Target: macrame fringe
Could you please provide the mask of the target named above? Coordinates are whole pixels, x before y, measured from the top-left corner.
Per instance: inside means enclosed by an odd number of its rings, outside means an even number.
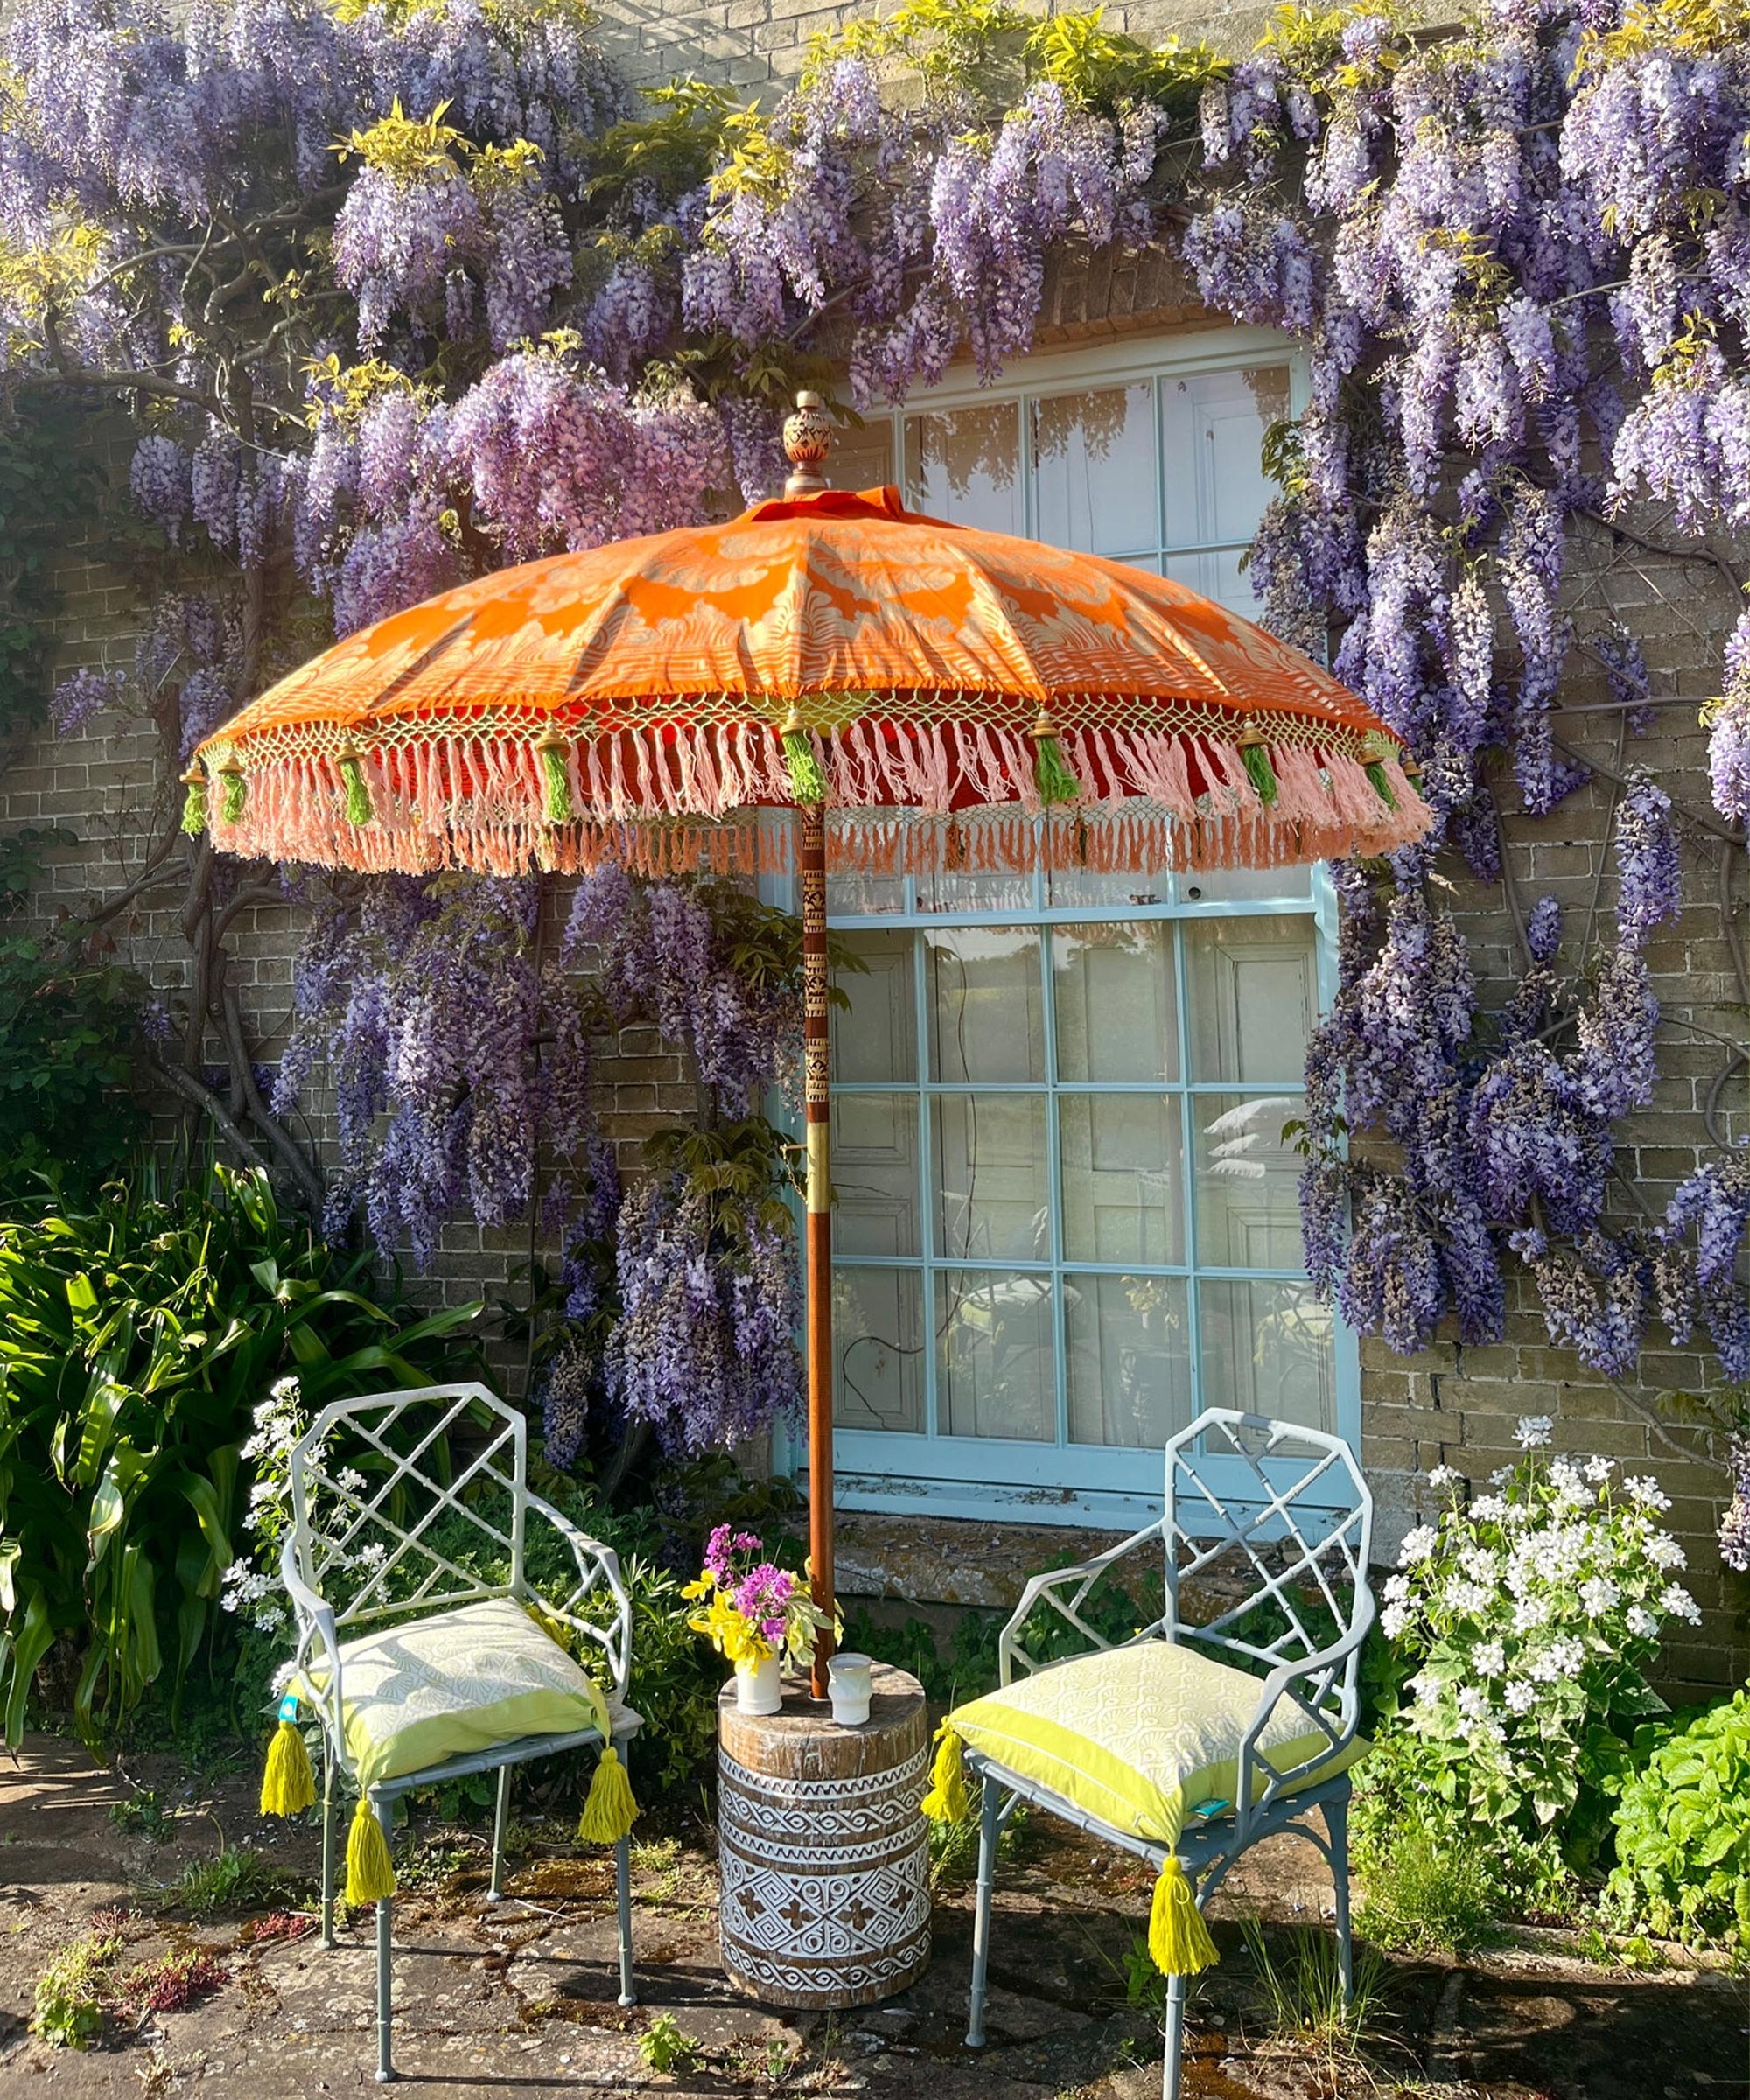
[[[1097,872],[1265,868],[1340,856],[1379,856],[1414,842],[1433,820],[1394,758],[1371,761],[1298,742],[1247,746],[1192,732],[1089,729],[1035,738],[987,724],[902,726],[864,718],[832,732],[781,733],[766,724],[673,725],[545,748],[510,733],[403,741],[372,752],[249,753],[248,808],[215,841],[242,856],[423,875],[459,866],[505,876],[585,871],[609,860],[648,875],[786,873],[794,866],[794,825],[758,819],[758,808],[788,809],[818,788],[828,802],[829,864],[843,874],[1004,873],[1049,867]]]
[[[921,1811],[928,1819],[946,1823],[961,1822],[971,1817],[973,1807],[965,1776],[962,1744],[960,1738],[945,1721],[936,1732],[936,1751],[932,1771],[932,1784],[920,1803]]]
[[[292,1718],[282,1718],[270,1741],[263,1769],[259,1803],[261,1814],[288,1817],[312,1807],[316,1797],[313,1771],[302,1732]]]
[[[360,1795],[348,1832],[346,1859],[346,1875],[344,1899],[348,1906],[365,1906],[394,1895],[396,1883],[385,1835],[367,1795]]]
[[[1162,1866],[1153,1893],[1148,1936],[1149,1953],[1158,1969],[1166,1975],[1175,1977],[1194,1975],[1219,1962],[1219,1953],[1197,1904],[1188,1878],[1177,1855],[1170,1855]]]
[[[578,1826],[578,1841],[590,1844],[614,1844],[630,1834],[639,1811],[627,1774],[611,1740],[603,1748]]]

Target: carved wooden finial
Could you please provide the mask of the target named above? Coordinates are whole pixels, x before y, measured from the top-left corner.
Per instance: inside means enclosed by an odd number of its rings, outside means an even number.
[[[787,418],[783,427],[784,447],[792,468],[785,486],[786,498],[793,499],[817,493],[830,486],[822,469],[831,446],[832,424],[816,393],[804,389],[797,393],[795,410]]]

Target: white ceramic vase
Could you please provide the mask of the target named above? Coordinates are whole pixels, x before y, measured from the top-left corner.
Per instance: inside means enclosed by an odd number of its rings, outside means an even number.
[[[736,1664],[737,1705],[739,1712],[752,1715],[770,1715],[779,1712],[782,1704],[779,1657],[772,1656],[755,1662],[745,1662]]]

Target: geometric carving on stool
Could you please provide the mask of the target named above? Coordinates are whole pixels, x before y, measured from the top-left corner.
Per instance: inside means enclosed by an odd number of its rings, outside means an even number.
[[[929,1758],[921,1697],[914,1681],[884,1670],[888,1725],[850,1741],[828,1722],[790,1709],[763,1740],[738,1731],[739,1759],[724,1742],[719,1746],[719,1921],[723,1963],[734,1982],[757,1998],[796,2007],[844,2008],[876,2002],[907,1986],[928,1962],[930,1913],[927,1827],[920,1813]],[[760,1769],[744,1760],[750,1754],[783,1769]],[[842,1767],[836,1773],[819,1769],[830,1754]],[[813,1731],[830,1732],[818,1754]],[[844,1772],[843,1760],[876,1767]]]

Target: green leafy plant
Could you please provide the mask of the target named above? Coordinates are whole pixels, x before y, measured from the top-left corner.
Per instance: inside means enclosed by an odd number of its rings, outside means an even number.
[[[129,1088],[134,1051],[140,1032],[140,988],[104,953],[104,940],[75,919],[49,929],[25,915],[32,886],[43,872],[43,853],[74,840],[66,830],[26,830],[0,841],[0,1195],[19,1196],[46,1180],[80,1196],[122,1167],[144,1126],[144,1110]],[[0,696],[6,672],[0,662]]]
[[[1372,2036],[1385,2017],[1383,1998],[1390,1967],[1377,1951],[1365,1945],[1354,1950],[1353,1990],[1345,1995],[1335,1935],[1313,1927],[1292,1928],[1274,1949],[1257,1920],[1242,1920],[1242,1928],[1252,1965],[1257,1996],[1274,2039],[1308,2050],[1332,2070],[1355,2060],[1364,2040]]]
[[[1663,1732],[1642,1768],[1627,1782],[1614,1816],[1617,1864],[1605,1888],[1603,1911],[1616,1922],[1691,1942],[1720,1938],[1737,1949],[1750,1946],[1750,1691],[1740,1690],[1732,1698],[1699,1713],[1685,1726]]]
[[[60,600],[50,573],[73,528],[90,510],[97,476],[82,407],[20,391],[11,395],[0,418],[0,732],[40,718],[47,696],[47,669],[55,639],[50,622]]]
[[[116,1967],[126,1943],[121,1931],[105,1927],[58,1950],[35,1985],[31,2032],[55,2047],[85,2049],[102,2033],[104,2001],[113,1989]]]
[[[245,1487],[242,1449],[257,1404],[278,1375],[295,1369],[310,1405],[383,1385],[424,1383],[472,1361],[454,1340],[477,1308],[455,1308],[416,1319],[402,1305],[376,1302],[365,1262],[340,1255],[279,1212],[265,1174],[214,1168],[210,1176],[164,1196],[140,1184],[107,1187],[88,1208],[54,1209],[0,1226],[0,1704],[8,1744],[19,1740],[36,1672],[58,1645],[72,1675],[74,1722],[91,1744],[137,1704],[170,1661],[173,1715],[186,1676],[208,1640],[227,1567],[235,1558]]]
[[[1473,1951],[1500,1937],[1496,1921],[1512,1902],[1491,1845],[1461,1843],[1449,1829],[1430,1829],[1418,1812],[1414,1788],[1391,1788],[1368,1763],[1370,1779],[1364,1813],[1358,1816],[1354,1862],[1363,1889],[1361,1915],[1370,1938],[1382,1947],[1410,1954]],[[1392,1752],[1375,1753],[1382,1767],[1390,1766]]]
[[[165,1908],[181,1910],[196,1918],[258,1908],[285,1896],[288,1878],[263,1855],[249,1849],[227,1844],[213,1857],[191,1863],[178,1878],[164,1887],[162,1900]]]
[[[647,2067],[660,2073],[684,2073],[699,2067],[704,2061],[705,2053],[698,2040],[682,2031],[672,2015],[665,2013],[655,2018],[638,2040],[639,2055]]]

